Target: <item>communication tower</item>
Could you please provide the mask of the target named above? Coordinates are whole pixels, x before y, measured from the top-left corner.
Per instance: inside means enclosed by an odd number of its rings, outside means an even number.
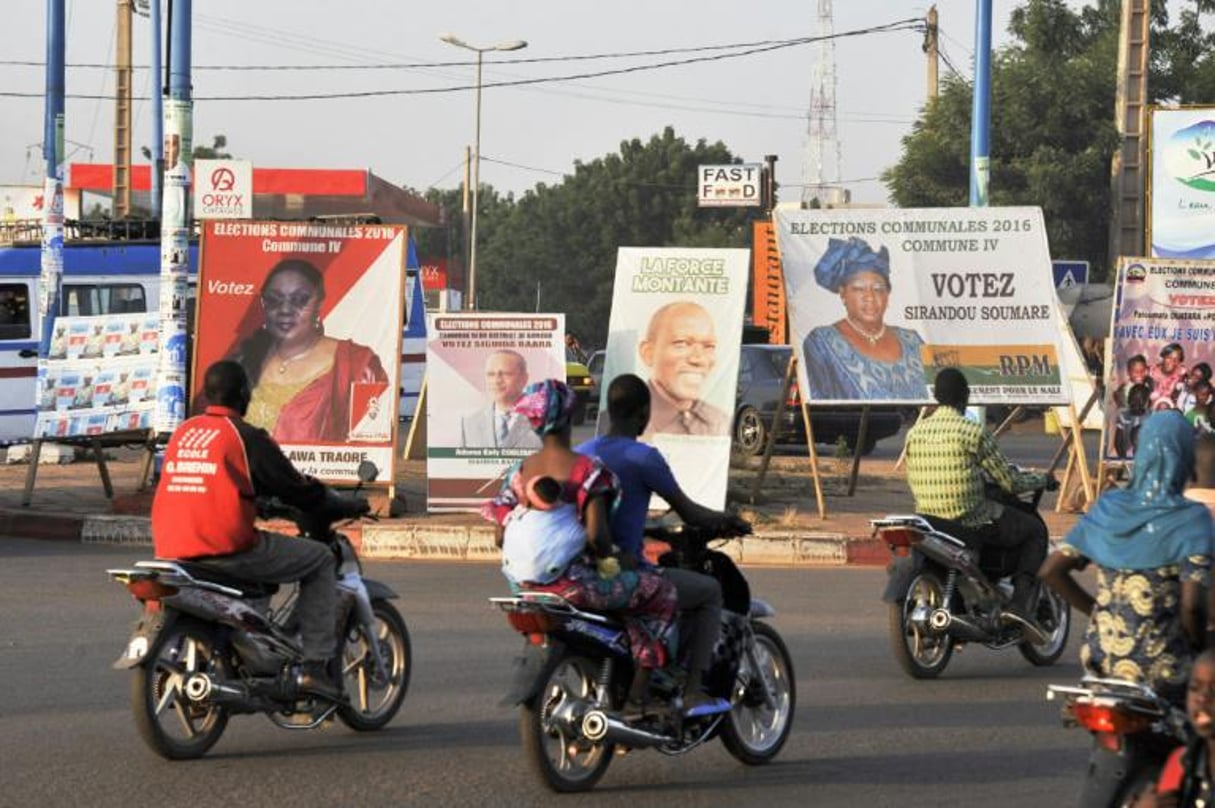
[[[833,35],[832,0],[817,0],[817,40],[813,45],[809,104],[807,116],[807,132],[803,170],[802,204],[810,207],[815,201],[822,207],[835,206],[848,201],[848,194],[840,184],[841,151],[837,130],[835,55]]]

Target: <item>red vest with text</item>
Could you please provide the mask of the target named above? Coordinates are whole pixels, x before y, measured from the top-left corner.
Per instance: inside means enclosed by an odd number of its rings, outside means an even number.
[[[235,411],[221,407],[207,407],[204,414],[187,420],[176,429],[166,449],[162,471],[152,510],[152,530],[155,555],[161,558],[189,558],[236,553],[249,549],[256,542],[254,490],[243,441],[230,418],[239,416]]]

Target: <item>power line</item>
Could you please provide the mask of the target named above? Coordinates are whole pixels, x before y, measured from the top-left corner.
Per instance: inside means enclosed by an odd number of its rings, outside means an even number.
[[[543,57],[523,57],[495,60],[493,64],[499,66],[586,61],[693,53],[775,45],[805,44],[822,38],[816,37],[799,37],[799,38],[676,48]],[[193,71],[263,71],[270,72],[301,71],[386,70],[475,66],[476,60],[457,60],[453,61],[346,64],[294,64],[288,65],[254,64],[238,65],[224,64],[191,66]],[[117,65],[101,62],[78,62],[66,64],[67,68],[94,69],[114,69]],[[46,63],[38,60],[0,59],[0,65],[42,67]],[[148,65],[134,65],[133,70],[147,69]]]
[[[576,74],[482,83],[481,88],[528,86],[642,72],[665,68],[720,61],[775,51],[818,41],[821,37],[803,37],[750,47],[733,53],[724,53]],[[195,96],[195,101],[293,101],[391,97],[459,92],[476,89],[476,85],[459,85],[450,87],[352,91],[330,93],[224,96]],[[872,27],[834,34],[831,38],[841,38],[918,29],[922,28],[922,20],[909,19]],[[42,98],[44,94],[10,91],[0,91],[2,97]],[[114,96],[78,94],[68,94],[67,98],[93,100],[112,100]]]

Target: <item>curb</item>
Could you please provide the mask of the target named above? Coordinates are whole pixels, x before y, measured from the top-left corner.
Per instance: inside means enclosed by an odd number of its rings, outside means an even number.
[[[363,558],[381,560],[424,560],[498,563],[499,551],[494,544],[492,527],[484,526],[397,524],[380,522],[363,524],[361,531],[347,531]],[[718,548],[739,563],[754,566],[807,567],[851,566],[884,566],[888,560],[886,547],[872,538],[852,539],[840,533],[809,533],[771,532],[730,540]],[[0,509],[0,537],[45,539],[94,544],[151,547],[150,518],[140,516],[114,515],[61,516]]]

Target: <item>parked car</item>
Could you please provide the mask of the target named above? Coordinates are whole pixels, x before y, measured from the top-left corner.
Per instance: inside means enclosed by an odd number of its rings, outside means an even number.
[[[784,378],[792,350],[789,346],[750,344],[742,346],[741,351],[733,439],[735,450],[745,455],[757,455],[763,452],[773,430],[773,423]],[[815,444],[835,445],[842,436],[850,449],[855,446],[859,432],[862,411],[860,407],[813,406],[810,411]],[[870,407],[865,442],[861,449],[862,454],[869,454],[879,440],[898,433],[903,426],[903,415],[898,407]],[[778,436],[778,443],[806,443],[798,384],[795,379],[790,389]]]
[[[587,368],[592,380],[590,399],[588,410],[588,417],[597,416],[598,406],[602,396],[602,381],[606,352],[602,350],[597,350],[591,354],[586,363]]]
[[[577,397],[573,418],[573,422],[576,426],[584,423],[587,417],[589,403],[593,398],[592,393],[593,385],[592,378],[578,351],[571,347],[566,347],[566,382],[574,391]]]

